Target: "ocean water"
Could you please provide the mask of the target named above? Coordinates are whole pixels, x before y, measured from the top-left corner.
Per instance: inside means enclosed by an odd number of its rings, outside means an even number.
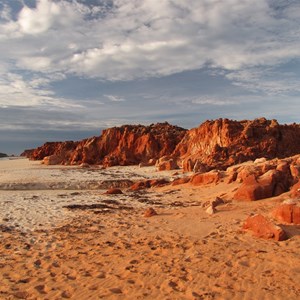
[[[3,160],[13,160],[20,159],[24,159],[24,157],[14,156],[10,156],[6,157],[2,157],[1,156],[0,161]]]

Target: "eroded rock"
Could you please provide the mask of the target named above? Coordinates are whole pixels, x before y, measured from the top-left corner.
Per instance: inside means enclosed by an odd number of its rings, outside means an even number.
[[[261,163],[266,159],[281,158],[288,157],[300,153],[300,124],[285,125],[281,125],[275,120],[268,120],[264,118],[259,118],[261,119],[237,121],[225,119],[219,119],[211,121],[206,121],[197,128],[189,130],[173,152],[172,157],[179,157],[183,162],[183,167],[184,171],[192,171],[197,161],[199,161],[210,169],[221,169],[223,170],[232,165],[259,158],[255,163]]]
[[[261,238],[268,239],[272,239],[276,241],[282,241],[287,239],[287,236],[283,229],[273,223],[262,215],[260,214],[255,214],[257,215],[250,216],[247,218],[243,226],[243,229],[252,231],[254,236]]]
[[[274,209],[272,213],[275,218],[279,221],[287,223],[300,224],[300,200],[290,199],[292,200],[287,200],[285,201]]]

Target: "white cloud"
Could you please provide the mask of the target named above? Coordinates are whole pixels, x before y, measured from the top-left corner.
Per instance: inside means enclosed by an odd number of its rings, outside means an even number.
[[[121,102],[125,101],[125,99],[119,96],[113,95],[103,95],[111,101],[114,102]]]
[[[258,67],[254,67],[252,68],[246,68],[242,70],[238,70],[229,73],[225,76],[229,79],[236,85],[245,88],[254,92],[262,92],[265,94],[270,96],[275,95],[286,95],[290,93],[300,92],[300,80],[298,75],[292,72],[281,70],[277,70],[271,67],[266,68]]]
[[[214,97],[209,97],[205,96],[207,97],[201,97],[194,99],[191,100],[192,105],[193,104],[204,105],[223,106],[232,105],[237,104],[237,102],[230,99],[218,99]]]
[[[1,88],[0,97],[1,105],[41,105],[41,103],[59,103],[64,100],[55,101],[55,95],[46,82],[57,81],[70,75],[103,80],[132,80],[151,77],[159,77],[180,72],[210,67],[218,73],[226,74],[227,79],[244,88],[276,94],[292,92],[299,92],[297,77],[292,75],[281,79],[270,73],[276,72],[270,68],[300,57],[300,17],[300,7],[297,1],[241,0],[229,0],[225,1],[213,0],[117,0],[97,1],[37,0],[34,8],[25,6],[13,15],[9,0],[5,2],[1,13],[0,38],[0,73],[15,74],[19,72],[31,72],[34,76],[18,78],[7,76],[0,81]],[[228,101],[198,98],[193,101],[215,105],[225,105]],[[112,95],[105,95],[112,101],[123,99]],[[51,97],[48,100],[41,97]]]
[[[6,74],[2,73],[0,79],[0,108],[11,107],[29,107],[42,109],[46,110],[77,109],[82,109],[83,106],[72,102],[65,99],[57,98],[52,90],[46,89],[51,79],[41,78],[33,78],[30,80],[24,80],[23,76],[13,73],[8,73]]]
[[[50,28],[54,21],[56,16],[59,16],[61,12],[60,8],[61,7],[54,2],[51,2],[47,0],[41,0],[37,3],[37,7],[34,9],[25,6],[21,11],[19,15],[18,22],[20,26],[20,30],[24,33],[29,34],[38,34],[44,32]]]
[[[38,72],[45,71],[49,70],[49,68],[51,65],[51,59],[48,57],[39,56],[35,56],[33,57],[28,57],[20,58],[19,63],[18,61],[18,66],[24,69],[29,69],[29,70]]]
[[[267,0],[230,0],[226,1],[162,0],[115,0],[112,5],[88,6],[78,2],[39,0],[35,8],[24,7],[20,12],[16,21],[10,20],[5,23],[1,31],[2,38],[12,51],[4,56],[16,61],[17,65],[28,70],[36,71],[40,62],[47,72],[52,69],[56,71],[69,72],[86,76],[112,80],[124,80],[152,76],[161,76],[187,70],[200,68],[205,64],[209,63],[216,67],[235,70],[245,67],[265,64],[270,65],[299,56],[300,42],[297,38],[300,26],[296,16],[300,6],[292,2],[282,11],[282,17],[278,18]],[[31,63],[36,58],[37,64]],[[22,43],[23,50],[18,49]],[[45,56],[41,56],[42,48]]]

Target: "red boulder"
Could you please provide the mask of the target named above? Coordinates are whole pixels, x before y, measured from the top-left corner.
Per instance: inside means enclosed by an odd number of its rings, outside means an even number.
[[[203,185],[207,184],[216,183],[220,180],[221,176],[220,172],[215,170],[205,173],[198,173],[192,176],[190,182],[191,184],[196,185]]]
[[[273,216],[278,220],[287,223],[300,224],[300,201],[294,200],[287,200],[273,210]]]
[[[151,217],[157,215],[157,212],[151,207],[147,209],[146,210],[144,213],[144,217]]]
[[[105,194],[114,195],[119,194],[123,194],[123,193],[120,189],[116,188],[109,188],[111,189],[107,190]]]
[[[280,241],[288,239],[287,238],[287,236],[283,229],[278,226],[277,226],[263,216],[259,214],[255,214],[257,215],[250,216],[247,218],[243,226],[244,231],[245,230],[251,230],[256,237],[267,239],[272,239],[276,241]]]

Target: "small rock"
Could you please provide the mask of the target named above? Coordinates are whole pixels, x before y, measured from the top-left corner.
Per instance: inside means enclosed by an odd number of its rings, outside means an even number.
[[[184,184],[189,182],[190,181],[190,177],[184,177],[175,179],[174,180],[172,183],[173,186],[176,185]]]
[[[216,209],[211,205],[206,209],[206,213],[209,213],[207,214],[212,215],[216,213]]]
[[[109,195],[116,194],[123,194],[123,193],[120,189],[116,188],[109,188],[111,189],[107,190],[105,194],[111,194]]]
[[[148,164],[150,166],[154,166],[156,163],[156,159],[155,159],[151,158],[153,159],[149,159]]]
[[[90,165],[87,163],[83,163],[79,165],[81,166],[79,167],[84,168],[90,168]]]
[[[62,158],[56,155],[52,155],[44,157],[42,163],[46,165],[56,165],[61,163],[62,159]]]
[[[157,215],[157,212],[152,208],[148,208],[144,213],[144,217],[151,217]]]
[[[219,197],[216,197],[215,200],[212,201],[211,204],[212,207],[215,208],[220,205],[225,203],[223,199]]]

